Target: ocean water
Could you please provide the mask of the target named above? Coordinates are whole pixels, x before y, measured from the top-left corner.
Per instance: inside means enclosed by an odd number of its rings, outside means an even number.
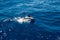
[[[60,40],[60,0],[0,0],[0,40]],[[33,23],[23,23],[21,24],[16,21],[8,21],[10,20],[5,21],[3,20],[10,19],[14,19],[16,16],[16,18],[19,17],[23,17],[27,15],[31,15],[31,18],[32,16],[35,20],[35,21],[34,25]]]

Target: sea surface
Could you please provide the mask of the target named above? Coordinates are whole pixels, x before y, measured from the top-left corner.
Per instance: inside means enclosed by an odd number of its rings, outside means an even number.
[[[60,0],[0,0],[0,40],[60,40]],[[35,23],[24,23],[20,24],[19,22],[15,21],[9,21],[9,19],[14,19],[16,16],[16,18],[19,17],[26,17],[24,16],[29,15],[35,19]]]

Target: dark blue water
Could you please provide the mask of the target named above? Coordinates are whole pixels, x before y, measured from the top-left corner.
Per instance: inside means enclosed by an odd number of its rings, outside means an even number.
[[[0,40],[60,40],[60,0],[0,0]],[[35,19],[35,23],[34,24],[30,23],[26,24],[28,23],[25,23],[21,24],[15,21],[8,21],[4,22],[5,19],[13,19],[15,17],[23,17],[27,15],[28,14],[30,15]]]

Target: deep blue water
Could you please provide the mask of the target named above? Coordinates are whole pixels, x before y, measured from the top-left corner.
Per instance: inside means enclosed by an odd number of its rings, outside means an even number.
[[[0,40],[60,40],[60,0],[0,0]],[[35,22],[36,23],[32,24],[27,23],[29,24],[25,23],[21,24],[15,21],[8,21],[4,22],[5,19],[13,19],[15,17],[23,17],[27,15],[27,14],[31,15],[35,20]]]

